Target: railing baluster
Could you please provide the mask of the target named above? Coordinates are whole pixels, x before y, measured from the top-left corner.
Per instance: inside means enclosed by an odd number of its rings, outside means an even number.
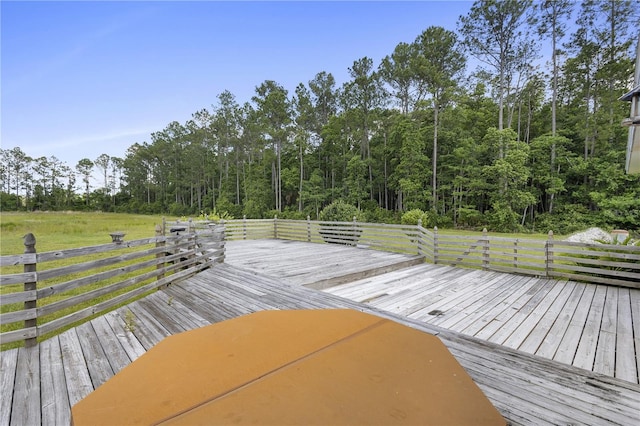
[[[482,236],[483,241],[482,248],[482,269],[484,270],[488,270],[490,265],[489,240],[487,234],[487,229],[483,227]]]

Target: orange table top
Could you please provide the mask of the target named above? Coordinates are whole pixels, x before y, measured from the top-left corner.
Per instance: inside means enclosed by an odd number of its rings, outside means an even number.
[[[305,310],[301,311],[263,311],[168,337],[71,408],[73,425],[176,424],[343,424],[443,424],[504,425],[505,421],[437,337],[379,317],[350,310]]]

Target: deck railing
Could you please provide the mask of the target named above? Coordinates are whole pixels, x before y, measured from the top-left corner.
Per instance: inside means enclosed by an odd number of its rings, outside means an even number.
[[[274,238],[319,243],[334,243],[423,256],[427,262],[554,278],[564,278],[586,282],[640,288],[640,246],[572,243],[555,240],[551,231],[546,240],[489,236],[486,231],[480,236],[449,235],[417,225],[397,225],[356,222],[329,222],[306,220],[287,220],[275,218],[259,220],[244,219],[224,221],[217,225],[208,221],[196,221],[165,223],[157,229],[155,237],[131,241],[118,241],[122,236],[116,233],[112,243],[96,246],[39,253],[35,249],[35,237],[29,234],[25,239],[25,254],[0,257],[0,340],[3,344],[23,340],[29,345],[35,344],[38,337],[57,332],[83,320],[141,296],[150,291],[176,282],[224,260],[224,239],[233,240]]]
[[[560,241],[555,239],[551,230],[546,239],[516,238],[489,236],[485,230],[481,236],[450,235],[439,232],[437,228],[430,230],[420,226],[351,222],[329,222],[306,220],[285,220],[277,218],[254,220],[244,218],[225,222],[228,240],[271,238],[284,239],[321,243],[338,243],[387,251],[424,255],[427,262],[551,278],[564,278],[586,282],[640,288],[640,246],[608,244],[591,244]]]
[[[166,237],[159,227],[156,237],[123,242],[123,233],[112,233],[113,243],[88,247],[36,253],[36,237],[29,233],[25,238],[25,254],[0,257],[0,304],[2,308],[0,315],[0,340],[3,344],[24,340],[27,346],[35,345],[38,337],[58,332],[80,321],[146,294],[150,291],[186,278],[224,259],[224,226],[213,226],[203,232],[174,232]]]

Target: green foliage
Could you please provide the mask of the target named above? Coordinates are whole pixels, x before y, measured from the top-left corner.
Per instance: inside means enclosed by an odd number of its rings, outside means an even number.
[[[519,215],[511,209],[511,206],[502,201],[498,201],[493,204],[491,211],[487,212],[487,220],[490,227],[489,230],[499,232],[518,232],[522,231],[521,227],[519,224]]]
[[[402,224],[411,225],[417,225],[419,220],[420,220],[424,228],[431,228],[435,227],[444,228],[452,227],[453,223],[451,218],[443,215],[439,215],[436,211],[432,210],[425,212],[420,209],[413,209],[406,212],[402,215],[401,222]]]
[[[346,222],[350,222],[354,220],[354,218],[358,221],[363,221],[364,215],[357,207],[339,200],[328,205],[322,209],[319,215],[319,220],[323,221]]]
[[[420,209],[413,209],[404,213],[401,218],[401,223],[405,225],[417,225],[420,220],[423,227],[429,226],[425,223],[427,222],[427,216],[425,212]]]

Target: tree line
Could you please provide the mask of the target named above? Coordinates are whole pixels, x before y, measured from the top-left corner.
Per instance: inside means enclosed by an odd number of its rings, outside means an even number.
[[[214,211],[252,218],[271,217],[316,218],[322,208],[337,199],[360,207],[369,221],[395,222],[406,210],[419,209],[429,212],[430,226],[487,227],[500,231],[527,229],[569,231],[591,225],[636,229],[640,228],[640,177],[623,173],[627,131],[620,124],[629,111],[629,105],[617,99],[632,87],[633,49],[640,21],[632,0],[587,0],[578,4],[568,0],[484,0],[475,2],[467,14],[460,17],[455,31],[437,26],[427,28],[413,41],[400,42],[378,65],[368,56],[355,60],[348,70],[350,79],[339,87],[331,73],[322,71],[290,93],[276,81],[268,80],[256,87],[252,100],[240,104],[229,90],[219,94],[213,107],[195,112],[186,123],[173,122],[151,135],[150,140],[132,144],[121,159],[103,154],[96,159],[82,159],[72,168],[53,157],[32,159],[19,148],[1,150],[1,209],[100,209],[110,211],[191,215]],[[101,175],[101,188],[92,192],[89,181],[96,169]],[[469,56],[481,66],[469,71]]]

